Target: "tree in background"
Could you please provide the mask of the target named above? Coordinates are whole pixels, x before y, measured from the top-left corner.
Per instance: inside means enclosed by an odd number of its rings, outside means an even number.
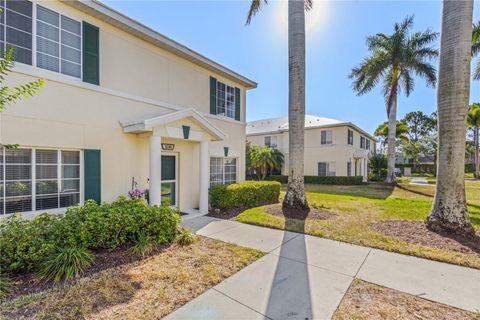
[[[11,87],[3,85],[8,75],[12,70],[14,66],[14,48],[10,47],[3,55],[3,57],[0,61],[0,113],[8,106],[22,99],[23,98],[27,98],[34,95],[39,92],[44,85],[44,80],[40,79],[25,84],[21,84],[14,87]],[[14,148],[17,145],[5,145],[0,143],[0,147]]]
[[[308,212],[309,208],[304,188],[304,136],[305,114],[305,53],[306,49],[305,38],[305,10],[311,9],[314,0],[288,0],[288,35],[289,95],[288,112],[289,134],[289,162],[288,185],[286,194],[283,201],[283,208],[296,210],[304,212]],[[248,14],[246,23],[249,24],[256,13],[260,10],[262,3],[267,4],[268,0],[252,0]]]
[[[467,114],[467,127],[473,129],[473,135],[474,151],[475,177],[480,178],[480,158],[479,149],[480,139],[479,135],[480,121],[480,103],[475,103],[471,105]]]
[[[437,126],[436,120],[433,116],[429,116],[425,114],[421,111],[413,111],[415,112],[410,112],[406,114],[402,120],[408,127],[408,132],[410,140],[417,141],[426,136],[431,134],[432,132],[436,130],[436,124]]]
[[[357,66],[353,68],[349,76],[353,81],[353,88],[358,95],[362,95],[372,90],[381,83],[383,88],[383,94],[385,98],[389,128],[388,145],[388,171],[386,182],[392,184],[395,180],[396,125],[397,103],[398,96],[403,88],[406,97],[414,90],[414,75],[424,78],[429,86],[434,87],[436,82],[436,69],[428,62],[438,56],[438,50],[430,45],[436,41],[438,34],[428,29],[422,32],[410,33],[413,23],[413,16],[409,16],[403,22],[394,24],[394,32],[391,36],[381,33],[367,37],[367,45],[371,55]]]
[[[473,25],[472,40],[472,57],[476,57],[480,52],[480,21],[477,22],[477,23]],[[474,74],[473,76],[475,80],[480,80],[480,59],[478,59],[476,63],[476,65],[474,69]]]
[[[283,164],[284,160],[284,156],[279,150],[274,148],[270,148],[267,146],[254,145],[250,147],[248,160],[246,161],[249,165],[249,171],[255,174],[258,169],[260,177],[263,181],[267,177],[269,170],[280,170]]]
[[[375,136],[378,137],[381,144],[384,148],[386,146],[388,142],[389,130],[389,123],[386,121],[378,126],[374,133]],[[409,140],[409,129],[407,125],[402,121],[398,121],[397,119],[396,130],[396,139],[402,142],[408,142]]]
[[[475,231],[469,219],[465,193],[464,176],[466,129],[466,121],[470,90],[472,16],[473,18],[473,1],[457,1],[443,0],[440,55],[437,96],[438,138],[438,161],[436,190],[432,208],[426,222],[428,228],[435,231],[444,230],[454,233],[469,235],[474,235]]]
[[[376,181],[380,181],[385,179],[387,172],[387,158],[385,154],[379,153],[375,153],[369,160],[369,165],[373,176],[368,178],[370,179],[368,180]]]

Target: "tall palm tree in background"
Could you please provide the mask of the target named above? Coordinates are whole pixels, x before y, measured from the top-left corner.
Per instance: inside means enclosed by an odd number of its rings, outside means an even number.
[[[476,57],[480,52],[480,21],[477,22],[477,23],[473,25],[472,40],[472,57]],[[475,80],[480,80],[480,59],[478,59],[474,70],[474,75],[473,75]]]
[[[440,54],[439,77],[437,93],[438,139],[438,159],[436,192],[431,211],[426,221],[427,227],[434,231],[445,230],[455,233],[473,235],[475,232],[469,220],[466,202],[464,180],[465,149],[466,133],[466,121],[470,90],[471,45],[473,6],[473,0],[465,1],[443,0]]]
[[[480,103],[475,103],[470,106],[467,115],[467,126],[473,130],[474,140],[474,147],[475,153],[474,157],[475,169],[475,177],[480,178],[480,158],[479,149],[480,139],[479,135],[480,125]]]
[[[391,36],[381,33],[366,38],[367,45],[371,55],[365,59],[358,66],[353,68],[349,77],[353,82],[353,88],[358,96],[369,92],[381,83],[386,101],[386,108],[389,126],[388,147],[388,171],[386,182],[393,183],[395,179],[395,153],[396,131],[397,99],[402,89],[407,97],[414,90],[414,75],[424,78],[429,86],[434,87],[436,82],[436,69],[428,62],[438,56],[438,50],[430,45],[436,41],[438,34],[428,29],[423,32],[410,33],[414,17],[409,15],[403,22],[394,24],[394,32]]]
[[[307,212],[309,208],[305,194],[304,187],[304,136],[305,114],[305,53],[306,49],[305,40],[305,10],[309,10],[312,6],[312,0],[288,0],[288,28],[289,82],[289,103],[288,107],[289,129],[289,174],[287,191],[283,203],[283,209],[292,209]],[[267,4],[268,0],[252,0],[246,23],[249,24],[256,13],[260,10],[262,3]]]

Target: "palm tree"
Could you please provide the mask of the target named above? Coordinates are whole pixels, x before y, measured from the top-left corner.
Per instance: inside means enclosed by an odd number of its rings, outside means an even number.
[[[258,168],[260,172],[262,181],[266,178],[269,170],[281,169],[284,161],[284,156],[279,150],[274,148],[270,148],[266,146],[255,145],[251,147],[250,158],[250,163],[253,168]]]
[[[398,120],[397,119],[396,128],[396,139],[401,141],[404,142],[408,142],[409,140],[409,128],[405,122]],[[387,121],[378,126],[374,133],[375,136],[379,137],[383,146],[386,146],[388,139],[389,125]]]
[[[283,209],[291,209],[308,212],[309,208],[305,194],[304,187],[304,136],[305,114],[305,10],[309,10],[312,6],[312,0],[288,0],[288,45],[289,67],[289,174],[287,191],[283,203]],[[260,10],[262,3],[267,4],[268,0],[252,0],[246,23],[249,24],[256,13]]]
[[[443,3],[438,90],[437,94],[438,128],[438,159],[436,192],[431,211],[426,221],[427,228],[435,231],[442,230],[460,234],[473,235],[475,231],[470,222],[467,209],[465,193],[464,176],[466,129],[466,120],[470,90],[471,44],[473,5],[473,1],[456,1],[444,0]]]
[[[472,57],[474,57],[480,53],[480,21],[477,22],[477,23],[473,25],[472,40]],[[474,79],[476,80],[480,80],[480,59],[478,60],[477,61],[476,66],[474,70]]]
[[[467,127],[472,128],[474,137],[474,148],[475,152],[474,156],[475,170],[475,177],[480,178],[480,163],[479,144],[480,136],[479,138],[480,118],[480,103],[475,103],[471,105],[467,114]]]
[[[395,180],[395,151],[396,129],[397,98],[402,88],[407,97],[414,89],[414,75],[424,78],[429,86],[434,87],[436,82],[436,70],[428,61],[438,56],[438,50],[430,46],[437,38],[438,34],[428,29],[426,31],[410,34],[410,30],[413,24],[413,16],[409,16],[403,22],[394,24],[394,32],[391,36],[381,33],[366,38],[367,45],[371,55],[351,70],[349,78],[353,80],[353,88],[357,95],[362,95],[369,92],[381,83],[386,101],[386,108],[389,126],[388,147],[388,171],[386,182],[392,184]]]

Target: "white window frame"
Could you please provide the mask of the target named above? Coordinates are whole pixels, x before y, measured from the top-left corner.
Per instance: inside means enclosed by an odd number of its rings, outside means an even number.
[[[31,150],[30,166],[31,168],[31,179],[29,180],[31,184],[31,194],[24,196],[11,196],[7,199],[26,197],[31,197],[31,211],[21,211],[20,213],[24,214],[40,212],[64,212],[69,207],[60,207],[60,196],[64,194],[79,194],[79,204],[84,204],[84,173],[83,150],[78,149],[64,148],[38,147],[22,146],[18,148]],[[41,209],[37,210],[36,205],[36,184],[37,180],[36,175],[36,150],[52,150],[57,151],[57,177],[55,180],[57,181],[58,207],[50,209]],[[62,169],[64,164],[62,163],[61,158],[62,151],[72,151],[79,152],[79,178],[70,178],[62,179]],[[3,150],[1,154],[3,158],[3,163],[0,164],[3,168],[4,172],[3,181],[3,214],[0,214],[0,217],[8,216],[14,213],[6,213],[6,168],[6,154]],[[72,192],[62,193],[61,190],[62,180],[79,180],[79,192]],[[21,180],[8,180],[8,182],[15,181],[28,181],[23,179]],[[26,165],[28,164],[9,164],[7,165]],[[65,164],[68,165],[77,165],[75,164]],[[38,179],[41,180],[49,180],[47,179]]]
[[[229,85],[220,81],[216,81],[216,115],[228,118],[235,120],[236,106],[235,87]],[[229,89],[233,90],[233,100],[231,110],[228,109],[227,98]],[[225,103],[225,112],[223,113],[219,112],[219,99],[223,99]],[[225,91],[223,93],[223,98],[221,94],[220,88],[218,87],[222,85],[226,86],[225,87]],[[229,111],[231,111],[231,116],[229,116]]]
[[[323,176],[325,175],[320,175],[319,165],[323,163],[324,165],[325,163],[326,171],[326,175],[324,176],[336,176],[336,163],[334,162],[318,162],[317,164],[318,172],[318,176]],[[333,171],[332,169],[333,167]]]
[[[221,185],[230,184],[236,183],[238,180],[238,158],[236,157],[210,157],[209,162],[209,186]],[[211,159],[215,159],[221,159],[222,177],[222,178],[220,183],[216,182],[212,185],[211,174],[212,170]],[[235,160],[235,181],[230,181],[226,184],[226,177],[225,179],[226,172],[225,168],[226,164],[225,165],[226,160]]]
[[[278,144],[277,143],[277,136],[265,136],[264,139],[264,145],[270,148],[277,148]]]
[[[45,71],[75,79],[83,80],[83,21],[80,21],[62,13],[62,12],[55,9],[50,8],[42,2],[42,4],[40,5],[34,1],[33,5],[32,24],[33,22],[32,32],[32,42],[33,40],[32,49],[33,53],[32,61],[32,65],[37,68]],[[38,68],[37,61],[37,36],[46,40],[57,43],[59,46],[59,56],[57,57],[50,55],[46,53],[38,52],[43,55],[48,56],[59,59],[59,70],[58,72],[39,67]],[[40,22],[55,28],[59,30],[59,42],[49,39],[37,34],[37,14],[38,6],[45,8],[59,14],[59,27],[50,24],[44,21],[40,21]],[[62,43],[62,30],[77,37],[79,36],[67,30],[62,29],[61,25],[62,21],[62,15],[70,19],[80,23],[80,47],[79,49],[72,47]],[[62,73],[62,59],[70,63],[78,65],[78,63],[62,58],[62,45],[75,50],[80,51],[80,77],[73,76],[68,74]]]
[[[333,143],[333,131],[331,130],[321,130],[321,145],[329,145]],[[323,142],[322,137],[325,132],[325,143]]]

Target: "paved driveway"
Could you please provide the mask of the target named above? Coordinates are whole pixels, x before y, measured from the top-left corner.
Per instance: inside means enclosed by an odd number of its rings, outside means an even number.
[[[355,277],[374,283],[449,305],[471,311],[480,311],[480,270],[471,269],[339,242],[301,234],[265,228],[207,217],[199,217],[183,222],[184,226],[193,229],[197,234],[268,252],[265,256],[258,260],[169,315],[166,319],[330,319]]]

